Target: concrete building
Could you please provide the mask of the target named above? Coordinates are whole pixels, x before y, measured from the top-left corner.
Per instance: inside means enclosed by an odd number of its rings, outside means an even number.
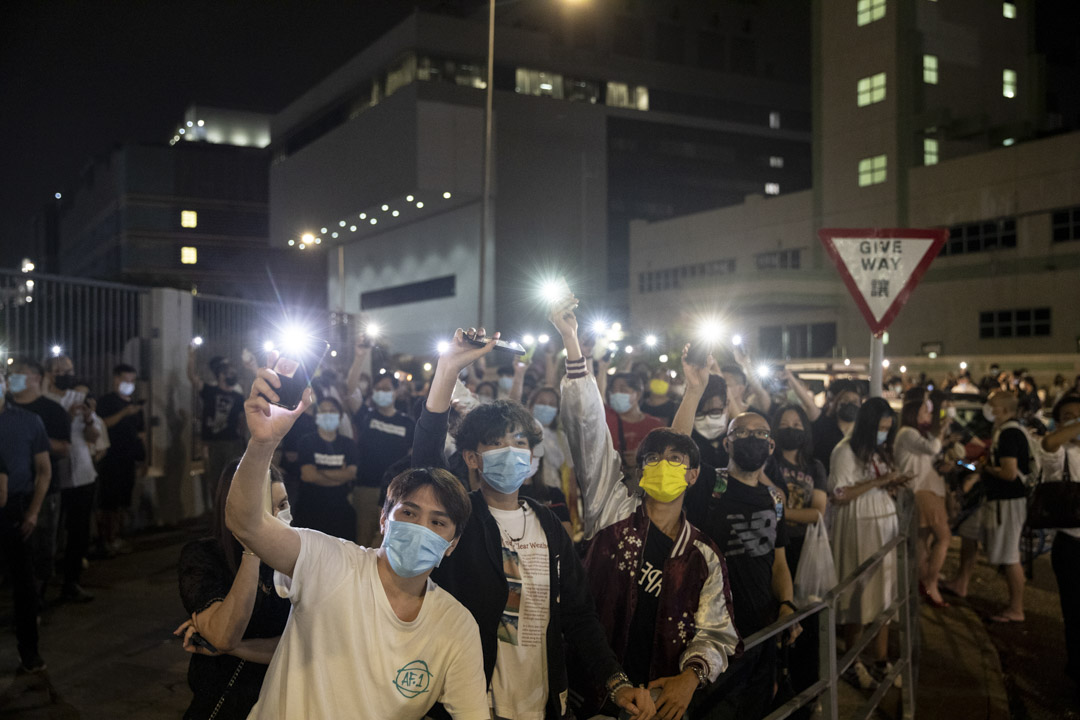
[[[319,261],[269,247],[268,216],[269,116],[192,105],[167,144],[125,144],[89,164],[73,187],[37,221],[47,236],[49,271],[65,275],[187,289],[267,301],[275,297],[266,280],[269,269],[286,296],[300,302],[324,304],[326,295],[320,290],[322,271]]]
[[[589,301],[626,314],[629,285],[629,222],[637,217],[655,220],[734,203],[753,192],[786,193],[807,188],[810,180],[810,131],[807,18],[781,0],[630,3],[603,0],[582,4],[527,0],[499,10],[495,39],[492,237],[486,253],[485,319],[489,327],[512,333],[533,330],[544,314],[533,293],[544,273],[563,272]],[[275,116],[271,127],[271,237],[274,245],[326,253],[330,305],[373,315],[389,330],[395,351],[429,352],[438,336],[477,321],[487,33],[486,17],[467,19],[416,13]]]
[[[698,318],[716,313],[729,319],[730,332],[740,332],[759,358],[776,359],[866,356],[870,333],[817,237],[820,228],[949,228],[948,242],[889,331],[888,356],[991,355],[1078,352],[1080,344],[1080,133],[1045,136],[1036,59],[1029,51],[1031,3],[966,1],[820,0],[814,4],[814,184],[811,190],[776,198],[748,197],[742,205],[631,227],[632,325],[639,330],[670,328],[677,339],[691,337]],[[681,252],[673,258],[669,247],[678,239]]]

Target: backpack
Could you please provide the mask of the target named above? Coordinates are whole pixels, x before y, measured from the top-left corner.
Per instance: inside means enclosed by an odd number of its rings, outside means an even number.
[[[1008,428],[1014,428],[1022,431],[1027,441],[1029,456],[1029,473],[1020,477],[1029,496],[1042,479],[1042,452],[1040,441],[1031,430],[1022,426],[1017,420],[1008,420],[994,435],[992,446],[996,446],[998,438],[1001,432]]]

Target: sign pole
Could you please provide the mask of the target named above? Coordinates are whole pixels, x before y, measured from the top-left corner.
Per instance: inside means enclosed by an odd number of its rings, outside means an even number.
[[[870,360],[870,366],[869,370],[870,378],[870,386],[869,391],[870,397],[882,397],[883,393],[883,374],[884,346],[883,337],[880,335],[872,335],[871,339]]]

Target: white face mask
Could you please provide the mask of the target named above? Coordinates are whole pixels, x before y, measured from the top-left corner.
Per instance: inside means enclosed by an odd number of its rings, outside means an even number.
[[[946,409],[946,417],[952,420],[955,420],[957,416],[957,411],[955,407],[951,406]]]
[[[985,419],[990,423],[994,423],[996,419],[994,414],[993,407],[988,403],[982,407],[982,413]]]
[[[135,389],[135,384],[131,382],[121,382],[118,386],[118,391],[120,395],[126,396],[130,396],[134,393]]]
[[[277,519],[278,519],[286,524],[291,526],[293,519],[291,513],[291,506],[287,505],[277,513]]]
[[[719,416],[709,415],[695,417],[694,426],[695,430],[703,437],[708,440],[712,440],[716,438],[726,430],[728,423],[726,412]]]

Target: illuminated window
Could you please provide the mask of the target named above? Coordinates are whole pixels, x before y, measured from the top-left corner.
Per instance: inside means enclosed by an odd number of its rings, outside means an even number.
[[[1017,12],[1016,4],[1012,2],[1003,2],[1002,9],[1003,17],[1009,19],[1015,19]]]
[[[608,82],[606,88],[605,103],[609,106],[647,111],[649,107],[648,89],[643,86],[630,86],[626,83]]]
[[[770,156],[769,161],[769,166],[773,168],[784,168],[784,158],[781,156]]]
[[[768,195],[778,195],[780,192],[780,187],[778,183],[765,183],[765,193]]]
[[[1008,69],[1004,69],[1002,76],[1002,88],[1003,96],[1007,98],[1013,98],[1016,96],[1017,88],[1017,74],[1015,70]]]
[[[924,138],[924,165],[928,166],[937,164],[939,160],[939,140],[932,138]]]
[[[415,54],[410,53],[403,58],[394,66],[387,71],[385,86],[385,96],[388,97],[401,88],[410,84],[416,79],[417,73],[417,60]]]
[[[937,56],[927,54],[923,56],[923,79],[925,84],[938,84],[938,60]]]
[[[886,0],[858,0],[857,7],[857,23],[860,27],[871,23],[884,17],[886,9]]]
[[[859,107],[863,107],[872,104],[883,101],[886,96],[886,77],[885,73],[878,73],[871,76],[859,79],[857,85],[857,103]]]
[[[769,127],[772,129],[779,129],[781,126],[781,114],[776,111],[772,111],[769,115]]]
[[[860,187],[868,186],[885,182],[887,177],[887,155],[879,155],[872,157],[866,158],[859,160],[858,173],[858,181]]]
[[[538,96],[547,96],[562,99],[564,95],[563,75],[517,67],[515,89],[516,93]]]
[[[187,228],[193,228],[197,227],[197,211],[189,210],[183,210],[181,213],[181,226]]]
[[[197,263],[197,248],[186,246],[181,248],[181,254],[180,258],[182,264],[193,265]]]

